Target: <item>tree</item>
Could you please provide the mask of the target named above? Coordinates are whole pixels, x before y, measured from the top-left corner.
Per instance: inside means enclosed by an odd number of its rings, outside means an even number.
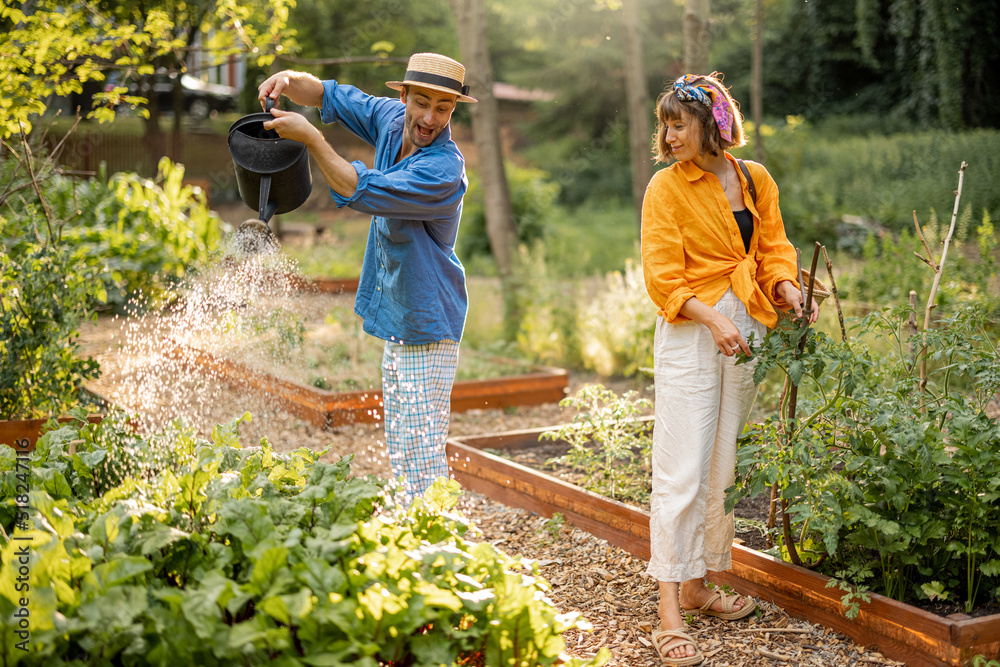
[[[642,43],[638,12],[638,0],[623,0],[623,17],[625,28],[625,84],[628,107],[633,201],[641,227],[641,213],[646,187],[652,176],[650,107],[648,89],[643,58]]]
[[[754,0],[755,6],[752,55],[751,60],[751,115],[754,127],[754,137],[753,141],[755,152],[755,158],[758,162],[763,163],[764,155],[762,127],[763,123],[763,87],[762,83],[763,71],[763,47],[762,43],[763,35],[762,23],[763,19],[763,0]]]
[[[83,245],[66,240],[63,234],[75,216],[92,214],[84,206],[62,215],[49,202],[66,198],[57,161],[58,147],[47,156],[32,126],[46,110],[46,99],[55,94],[81,93],[85,83],[105,80],[104,69],[125,68],[144,74],[153,70],[143,55],[168,53],[175,45],[175,24],[162,10],[151,8],[139,26],[115,21],[91,4],[56,0],[17,0],[0,8],[0,92],[0,134],[5,139],[18,134],[19,142],[4,141],[0,159],[0,418],[57,414],[74,403],[81,383],[99,373],[95,361],[77,359],[75,342],[82,319],[91,313],[91,303],[108,301],[99,270],[87,260]],[[101,121],[114,120],[113,102],[132,101],[121,87],[98,97],[101,102],[87,114]],[[245,9],[228,0],[218,0],[218,12],[241,12]],[[284,0],[270,0],[276,8],[285,5]]]
[[[709,30],[710,0],[685,0],[684,31],[684,65],[685,73],[708,74]]]
[[[961,3],[938,0],[925,0],[919,3],[908,0],[858,0],[855,4],[855,23],[860,51],[881,80],[876,83],[886,89],[901,88],[900,102],[907,111],[925,124],[936,124],[949,129],[983,125],[1000,126],[1000,95],[996,73],[1000,67],[1000,33],[996,30],[1000,17],[1000,6],[993,0],[971,0]]]
[[[0,136],[6,137],[31,132],[34,120],[46,110],[46,101],[50,96],[83,92],[83,83],[105,80],[104,70],[110,67],[133,66],[144,72],[151,70],[134,58],[130,45],[141,42],[161,43],[168,37],[160,21],[150,21],[143,30],[135,26],[117,24],[78,5],[68,7],[56,0],[14,0],[0,8],[0,81],[4,82],[0,95]],[[105,122],[114,118],[114,111],[106,105],[98,105],[88,115]]]
[[[477,152],[478,169],[482,185],[487,232],[492,252],[501,277],[510,277],[517,246],[517,234],[504,164],[499,124],[498,106],[493,90],[493,73],[486,36],[487,30],[485,0],[452,0],[460,46],[467,70],[467,82],[471,81],[478,103],[471,108],[473,136]]]
[[[128,71],[128,75],[136,77],[140,96],[146,99],[146,136],[156,137],[161,133],[159,108],[156,96],[151,94],[154,73],[173,76],[173,92],[174,132],[180,133],[183,113],[183,95],[180,75],[188,71],[188,59],[200,35],[206,36],[199,46],[202,53],[217,61],[234,54],[244,54],[258,67],[265,67],[273,61],[275,54],[294,45],[294,31],[287,29],[290,8],[295,6],[295,0],[100,0],[96,7],[100,14],[117,24],[138,26],[143,29],[152,24],[170,38],[159,42],[143,42],[132,45],[133,58],[147,66],[140,72]]]
[[[0,9],[0,80],[4,81],[4,91],[0,92],[0,133],[4,136],[31,131],[32,120],[44,113],[49,96],[83,92],[84,83],[105,80],[107,71],[119,70],[124,76],[149,77],[157,66],[181,72],[194,35],[203,30],[212,32],[204,47],[221,57],[234,53],[249,53],[258,63],[269,64],[275,52],[291,39],[285,28],[292,0],[174,0],[80,3],[69,0],[13,0]],[[120,84],[96,95],[94,108],[86,115],[102,122],[113,120],[116,104],[149,105],[153,114],[141,108],[140,115],[154,118],[150,132],[159,133],[155,96],[130,96],[126,87]]]

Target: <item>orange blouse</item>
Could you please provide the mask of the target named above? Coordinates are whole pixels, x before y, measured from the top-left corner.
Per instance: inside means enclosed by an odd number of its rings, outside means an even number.
[[[795,250],[786,237],[778,204],[778,188],[766,169],[758,163],[745,161],[753,179],[757,193],[756,206],[750,196],[742,173],[732,156],[726,153],[740,180],[744,201],[754,218],[754,230],[747,253],[728,200],[717,178],[701,169],[692,161],[678,162],[656,173],[646,189],[642,214],[641,253],[647,291],[662,316],[671,323],[688,320],[678,312],[689,298],[694,297],[713,307],[730,286],[752,317],[771,328],[777,324],[776,308],[786,309],[791,306],[775,294],[775,287],[781,280],[792,280],[797,286]]]

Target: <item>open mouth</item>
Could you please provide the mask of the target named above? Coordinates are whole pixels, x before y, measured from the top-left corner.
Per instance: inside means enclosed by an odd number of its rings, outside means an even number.
[[[421,140],[428,141],[433,137],[433,132],[418,125],[416,127],[417,135]]]

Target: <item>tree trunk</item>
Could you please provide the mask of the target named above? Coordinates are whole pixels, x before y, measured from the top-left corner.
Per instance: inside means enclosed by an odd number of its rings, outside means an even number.
[[[751,114],[754,127],[754,153],[756,161],[760,163],[764,163],[764,149],[762,139],[762,41],[763,0],[755,0],[755,13],[753,47],[751,63]]]
[[[493,90],[493,74],[487,42],[487,34],[485,0],[451,0],[457,28],[459,45],[466,69],[466,81],[470,86],[472,96],[478,99],[478,103],[470,105],[473,137],[478,157],[478,170],[483,191],[486,226],[492,252],[500,275],[505,278],[510,276],[517,246],[517,236],[509,189],[505,173],[500,133],[498,106]]]
[[[633,200],[640,229],[642,206],[646,187],[652,175],[650,105],[643,61],[641,35],[637,4],[639,0],[624,0],[623,11],[626,38],[625,53],[625,82],[629,121],[630,149],[632,169],[632,186]]]
[[[685,5],[684,30],[684,65],[685,73],[694,74],[708,74],[708,57],[709,35],[708,31],[710,11],[710,0],[686,0]]]

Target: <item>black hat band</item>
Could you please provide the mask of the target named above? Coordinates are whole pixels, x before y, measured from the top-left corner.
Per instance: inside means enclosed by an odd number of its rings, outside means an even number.
[[[468,85],[463,85],[462,82],[452,78],[440,75],[417,71],[407,71],[404,77],[404,82],[408,83],[412,82],[423,83],[440,86],[454,91],[459,94],[467,96],[470,90]]]

